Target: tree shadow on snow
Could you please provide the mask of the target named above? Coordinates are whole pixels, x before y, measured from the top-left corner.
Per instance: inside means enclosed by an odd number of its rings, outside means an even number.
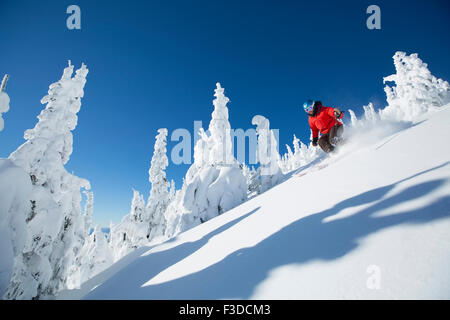
[[[151,276],[180,260],[201,247],[215,234],[230,227],[226,225],[196,242],[184,244],[168,251],[149,256],[154,256],[154,262],[142,260],[137,261],[137,265],[132,269],[127,268],[125,277],[133,277],[134,271],[138,275],[143,272],[139,268],[153,268],[146,273],[146,279],[132,280],[131,290],[139,290],[132,298],[149,299],[228,299],[232,298],[245,299],[251,298],[257,286],[266,279],[271,270],[284,265],[305,263],[314,260],[332,260],[340,258],[357,248],[360,240],[380,230],[402,224],[419,224],[450,217],[450,196],[444,196],[425,206],[411,211],[391,212],[386,216],[374,217],[377,212],[430,194],[444,183],[447,179],[437,179],[417,184],[391,196],[386,196],[396,185],[449,164],[448,162],[387,186],[374,189],[345,200],[324,211],[301,218],[252,247],[239,250],[205,269],[181,278],[159,284],[141,287]],[[325,222],[325,218],[335,215],[345,209],[367,204],[366,207],[350,216]],[[236,224],[236,220],[228,224]]]
[[[118,272],[95,289],[94,295],[89,294],[83,299],[97,299],[97,295],[104,299],[149,299],[142,287],[148,281],[164,270],[189,256],[204,246],[210,239],[232,227],[260,209],[260,206],[249,212],[221,226],[207,234],[197,241],[182,243],[179,245],[169,249],[143,256],[137,258],[123,269]],[[161,299],[157,292],[153,299]],[[172,243],[176,239],[172,239],[167,241]]]

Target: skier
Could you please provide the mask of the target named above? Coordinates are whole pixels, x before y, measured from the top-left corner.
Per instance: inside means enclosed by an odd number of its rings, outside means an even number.
[[[333,152],[336,145],[342,142],[343,126],[342,122],[339,120],[343,118],[343,111],[341,111],[337,108],[323,106],[320,101],[307,100],[302,106],[309,117],[309,123],[313,136],[312,143],[313,147],[318,145],[327,153]],[[319,140],[319,131],[322,134]]]

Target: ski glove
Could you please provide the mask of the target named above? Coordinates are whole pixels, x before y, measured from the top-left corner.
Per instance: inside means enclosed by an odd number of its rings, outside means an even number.
[[[314,137],[312,141],[312,145],[315,146],[317,146],[318,138],[319,137]]]
[[[341,119],[340,118],[343,113],[343,111],[341,111],[337,108],[334,109],[334,114],[337,119]]]

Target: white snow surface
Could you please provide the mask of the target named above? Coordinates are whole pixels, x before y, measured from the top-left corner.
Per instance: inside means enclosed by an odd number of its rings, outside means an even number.
[[[293,175],[282,183],[242,204],[163,243],[138,249],[85,283],[79,289],[62,291],[57,299],[450,299],[450,146],[449,142],[450,103],[433,113],[429,113],[411,125],[387,124],[386,128],[374,127],[363,134],[353,134],[337,155],[322,160],[329,165],[320,170],[313,163],[300,168],[297,172],[308,171],[306,175],[299,177]]]

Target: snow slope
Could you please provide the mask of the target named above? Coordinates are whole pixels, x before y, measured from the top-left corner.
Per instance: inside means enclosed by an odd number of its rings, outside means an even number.
[[[58,299],[316,299],[450,299],[450,147],[449,141],[450,104],[418,123],[378,139],[376,134],[368,133],[366,137],[356,137],[335,157],[328,160],[329,164],[325,169],[310,172],[302,177],[293,177],[245,203],[162,244],[139,249],[84,284],[80,289],[62,292]]]

